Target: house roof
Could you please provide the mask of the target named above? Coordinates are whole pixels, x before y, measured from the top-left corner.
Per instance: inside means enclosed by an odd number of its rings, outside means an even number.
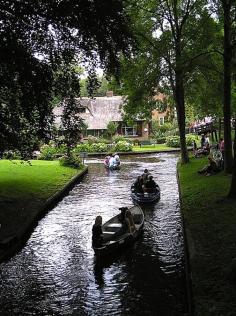
[[[103,129],[107,129],[107,125],[110,121],[121,122],[122,120],[122,106],[124,102],[124,97],[120,96],[112,96],[108,97],[106,96],[104,97],[97,97],[92,99],[90,98],[77,98],[78,107],[82,107],[86,109],[85,113],[80,113],[79,116],[84,119],[85,123],[88,125],[88,129],[97,129],[95,130]],[[55,122],[57,126],[60,124],[61,118],[63,111],[63,105],[55,108],[54,109]]]

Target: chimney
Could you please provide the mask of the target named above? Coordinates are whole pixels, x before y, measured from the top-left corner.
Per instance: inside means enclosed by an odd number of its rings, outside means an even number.
[[[106,93],[106,97],[113,97],[113,91],[107,91]]]

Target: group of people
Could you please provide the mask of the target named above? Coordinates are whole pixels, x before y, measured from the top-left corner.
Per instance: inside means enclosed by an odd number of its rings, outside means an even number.
[[[214,147],[213,146],[209,149],[208,164],[198,171],[199,174],[203,174],[204,175],[209,176],[218,172],[223,169],[224,165],[224,139],[222,138],[220,138],[220,140],[218,144]]]
[[[128,232],[132,235],[134,233],[136,229],[131,211],[126,207],[120,207],[119,210],[120,210],[120,214],[118,216],[119,220],[122,225],[120,229],[112,235],[113,239],[124,234],[124,233]],[[95,222],[92,229],[92,243],[93,247],[100,247],[106,242],[109,240],[109,237],[105,237],[102,228],[102,218],[100,215],[96,217]]]
[[[142,175],[138,176],[132,186],[132,190],[133,190],[138,193],[150,193],[154,191],[158,186],[158,184],[154,181],[153,177],[148,170],[149,169],[145,169]]]
[[[201,142],[200,140],[201,145],[200,148],[197,148],[197,145],[195,140],[193,140],[193,153],[194,157],[200,157],[209,155],[210,151],[210,142],[208,134],[202,134],[201,137]]]
[[[119,166],[120,166],[120,158],[118,154],[116,152],[115,154],[111,154],[106,156],[104,161],[104,165],[109,168],[115,168]]]

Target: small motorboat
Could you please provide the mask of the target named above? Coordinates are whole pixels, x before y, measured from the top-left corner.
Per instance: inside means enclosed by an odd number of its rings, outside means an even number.
[[[135,190],[134,186],[131,186],[131,197],[134,203],[141,203],[139,204],[146,203],[155,203],[159,201],[160,199],[160,189],[158,185],[157,186],[156,188],[151,191],[153,192],[148,192],[140,193]]]
[[[99,247],[93,247],[94,251],[97,256],[101,256],[115,254],[119,251],[133,244],[137,238],[138,238],[142,231],[144,223],[144,214],[140,206],[136,205],[128,209],[132,215],[136,230],[132,234],[127,231],[120,235],[116,234],[122,227],[122,223],[120,222],[119,215],[117,215],[102,225],[102,229],[104,237],[105,242]]]

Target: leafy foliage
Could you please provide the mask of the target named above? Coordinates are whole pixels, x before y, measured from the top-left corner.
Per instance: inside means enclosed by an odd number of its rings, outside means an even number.
[[[69,158],[66,154],[65,156],[63,156],[59,158],[59,162],[61,166],[66,166],[76,168],[81,168],[82,166],[82,162],[80,158],[78,156],[74,155],[70,155]]]
[[[109,136],[110,134],[111,138],[116,132],[118,127],[118,123],[111,121],[107,124],[107,132]]]
[[[180,146],[180,137],[178,136],[170,136],[166,137],[166,145],[169,147],[179,148]],[[193,140],[197,140],[197,136],[193,135],[186,135],[186,142],[187,146],[192,146],[192,144]]]
[[[118,141],[120,142],[117,142],[113,148],[114,151],[121,151],[125,152],[132,151],[132,144],[128,143],[130,142],[122,141]]]
[[[129,54],[133,41],[128,25],[129,20],[124,10],[123,1],[119,0],[105,0],[101,2],[85,0],[39,1],[0,0],[1,29],[0,35],[0,150],[18,148],[25,157],[37,146],[39,140],[47,140],[51,137],[50,133],[52,124],[52,108],[56,97],[60,100],[73,98],[75,93],[79,94],[80,88],[79,78],[82,72],[72,65],[79,62],[87,66],[87,71],[89,75],[89,89],[92,90],[96,85],[95,68],[99,65],[105,68],[106,72],[118,74],[119,70],[119,63],[118,58],[120,53]]]

